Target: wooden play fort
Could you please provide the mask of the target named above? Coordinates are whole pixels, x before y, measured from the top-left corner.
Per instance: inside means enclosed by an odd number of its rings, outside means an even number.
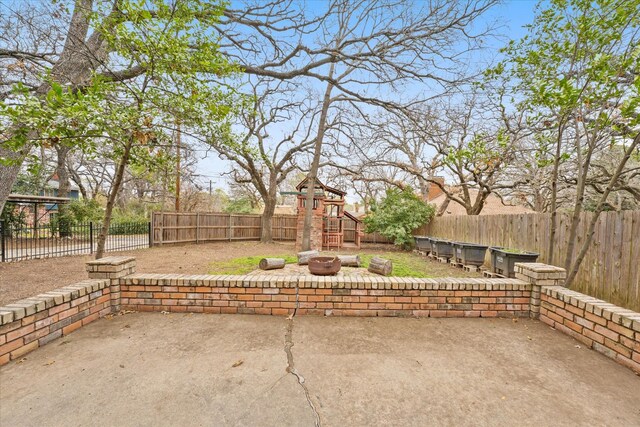
[[[360,241],[362,233],[362,223],[357,217],[344,210],[346,192],[326,186],[316,179],[314,191],[312,227],[310,237],[312,250],[351,248],[360,248]],[[297,223],[296,246],[297,250],[301,249],[306,203],[306,197],[308,189],[307,178],[296,186],[297,206]],[[351,240],[345,240],[345,223],[349,221],[353,222],[354,226],[348,229],[355,229],[355,233],[351,234]]]

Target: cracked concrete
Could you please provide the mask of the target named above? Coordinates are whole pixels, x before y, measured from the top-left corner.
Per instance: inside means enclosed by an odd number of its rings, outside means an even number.
[[[311,408],[312,404],[324,426],[353,425],[593,425],[636,426],[640,419],[640,377],[603,356],[578,346],[577,342],[535,321],[496,319],[329,318],[298,316],[290,320],[271,316],[160,314],[136,313],[95,322],[26,356],[22,363],[13,362],[0,368],[0,426],[142,425],[261,426],[313,426],[319,421]],[[287,358],[283,357],[283,336]]]
[[[304,377],[296,370],[292,348],[294,345],[293,337],[294,321],[299,305],[299,289],[296,285],[296,291],[295,308],[292,314],[286,318],[287,322],[285,337],[285,344],[284,348],[287,358],[287,366],[286,371],[294,376],[304,392],[308,404],[313,414],[315,427],[321,427],[321,420],[316,408],[311,399],[309,391],[305,383]]]
[[[321,427],[321,420],[316,408],[311,399],[309,391],[305,383],[305,379],[296,369],[292,349],[294,345],[293,338],[294,319],[295,313],[294,315],[287,318],[287,331],[285,335],[285,352],[287,356],[287,372],[295,376],[299,384],[303,389],[309,406],[313,414],[315,427]]]

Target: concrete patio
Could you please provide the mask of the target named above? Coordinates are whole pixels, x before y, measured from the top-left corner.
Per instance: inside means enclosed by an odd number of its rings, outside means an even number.
[[[144,425],[287,425],[291,426],[388,425],[600,425],[631,426],[640,424],[640,378],[624,367],[539,322],[530,320],[295,317],[292,321],[282,317],[233,315],[136,313],[99,320],[0,369],[0,426]]]

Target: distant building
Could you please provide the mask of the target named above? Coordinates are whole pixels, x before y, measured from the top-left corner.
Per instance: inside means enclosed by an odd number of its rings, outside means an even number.
[[[499,197],[491,193],[486,199],[480,215],[516,214],[529,213],[533,213],[534,211],[521,205],[511,204],[505,202]],[[429,203],[435,205],[436,213],[439,212],[443,204],[447,202],[447,197],[440,187],[431,183],[429,190],[427,201]],[[450,199],[442,215],[442,216],[457,215],[468,215],[466,210],[460,203]],[[475,200],[479,191],[478,189],[468,189],[471,200]],[[446,186],[446,190],[458,195],[460,190],[454,186]],[[445,182],[443,177],[436,177],[443,186]]]
[[[57,175],[54,175],[47,183],[45,189],[38,194],[42,196],[59,197],[67,197],[72,200],[76,200],[80,199],[80,194],[79,187],[73,184],[70,184],[69,191],[67,195],[60,195],[59,190],[60,184]],[[57,205],[49,205],[45,207],[50,210],[57,210]]]
[[[38,195],[31,195],[11,194],[7,201],[15,203],[15,212],[24,216],[25,225],[31,227],[35,225],[42,225],[50,223],[51,219],[58,213],[58,206],[56,198],[62,197],[66,199],[70,199],[71,201],[80,199],[80,194],[79,187],[73,184],[70,185],[70,189],[67,195],[59,195],[59,182],[55,174],[47,183],[45,189],[40,191]],[[67,202],[70,200],[59,201],[62,202]]]

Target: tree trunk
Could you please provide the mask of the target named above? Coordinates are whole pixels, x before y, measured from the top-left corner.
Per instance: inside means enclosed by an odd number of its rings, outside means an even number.
[[[315,145],[313,161],[308,175],[307,184],[307,190],[305,212],[303,227],[302,243],[301,247],[304,252],[310,250],[311,241],[310,241],[313,216],[313,204],[315,193],[315,186],[317,178],[321,153],[325,131],[326,121],[331,100],[331,94],[333,87],[333,83],[327,83],[326,91],[324,95],[321,113],[319,119],[317,137]],[[329,78],[333,78],[335,64],[332,61],[329,72]]]
[[[554,262],[555,239],[557,226],[557,188],[559,171],[559,167],[561,159],[562,138],[564,127],[564,123],[561,122],[558,132],[558,135],[556,143],[556,151],[555,155],[551,181],[551,200],[550,209],[551,215],[550,222],[551,220],[548,251],[548,257],[547,264],[553,264]]]
[[[369,264],[368,271],[386,276],[390,275],[392,271],[392,261],[378,257],[373,257]]]
[[[81,178],[77,172],[75,171],[69,166],[68,169],[67,169],[73,181],[78,187],[81,195],[84,200],[88,200],[88,193],[86,188]]]
[[[262,227],[261,228],[261,243],[273,243],[273,226],[272,222],[275,209],[275,200],[268,197],[264,201],[264,209],[261,220]]]
[[[338,257],[340,261],[342,266],[355,267],[360,267],[361,265],[361,260],[359,256],[360,255],[339,255]]]
[[[262,227],[261,228],[261,242],[265,243],[269,243],[273,242],[273,217],[277,201],[277,187],[278,185],[275,179],[275,173],[272,169],[268,188],[263,187],[258,189],[261,197],[264,204],[264,208],[261,220]]]
[[[0,213],[2,212],[6,201],[9,195],[21,168],[21,165],[27,153],[26,150],[19,152],[12,151],[5,148],[1,142],[0,145],[0,157],[8,160],[12,163],[9,165],[4,165],[0,164]]]
[[[307,265],[310,259],[319,256],[319,252],[316,250],[312,250],[310,251],[306,251],[300,252],[297,254],[298,260],[298,265]]]
[[[438,210],[436,214],[437,217],[443,216],[447,209],[449,204],[450,204],[451,200],[447,195],[445,199]]]
[[[108,196],[103,224],[98,237],[96,255],[96,259],[100,259],[104,256],[106,241],[110,225],[113,210],[116,198],[121,186],[123,180],[124,172],[128,163],[133,142],[133,137],[130,137],[125,146],[125,150],[117,168],[113,183]]]
[[[589,224],[587,235],[582,245],[581,249],[569,271],[565,286],[568,287],[573,283],[578,272],[580,266],[589,249],[598,219],[606,204],[608,197],[623,171],[626,164],[634,150],[640,145],[640,134],[637,134],[630,145],[625,151],[624,157],[619,164],[615,172],[612,176],[605,190],[602,194],[599,200],[595,211]]]
[[[70,179],[68,171],[67,162],[68,155],[70,151],[70,147],[62,144],[56,144],[55,149],[57,154],[56,173],[58,180],[58,197],[69,197],[70,187]],[[69,218],[68,207],[64,204],[58,204],[58,229],[60,237],[71,237],[71,218]]]
[[[565,256],[564,268],[568,270],[570,269],[575,248],[577,236],[577,231],[580,220],[580,214],[582,214],[585,195],[586,183],[587,176],[589,169],[592,152],[594,147],[590,144],[589,148],[583,163],[582,159],[582,155],[579,144],[577,143],[576,150],[580,166],[578,169],[578,173],[576,195],[576,201],[573,212],[571,221],[569,237],[567,249]]]
[[[265,270],[280,269],[284,268],[286,263],[285,259],[279,258],[263,258],[259,263],[259,267],[261,270]]]

